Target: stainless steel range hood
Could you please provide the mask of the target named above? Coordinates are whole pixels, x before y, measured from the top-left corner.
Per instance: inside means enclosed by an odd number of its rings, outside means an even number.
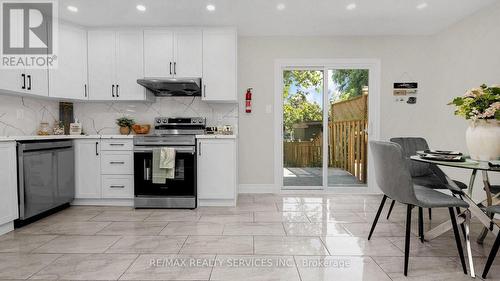
[[[137,83],[143,86],[149,90],[154,93],[155,96],[201,96],[201,78],[145,78],[143,79],[138,79]]]

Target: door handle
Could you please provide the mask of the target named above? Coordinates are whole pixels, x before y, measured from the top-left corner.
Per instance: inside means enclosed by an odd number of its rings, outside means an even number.
[[[172,75],[172,62],[170,62],[170,75]]]
[[[95,148],[96,156],[100,155],[99,154],[98,149],[98,142],[94,143],[96,144]]]
[[[23,74],[21,74],[21,76],[23,79],[23,84],[21,88],[24,89],[26,89],[26,76],[23,72]]]
[[[113,83],[112,88],[112,97],[115,97],[114,92],[115,86]]]
[[[28,79],[28,86],[27,90],[31,90],[32,85],[31,80],[31,75],[27,75]]]
[[[176,75],[176,62],[174,62],[174,75]]]
[[[203,96],[206,97],[206,84],[204,84],[203,92]]]
[[[199,155],[200,157],[202,155],[201,148],[201,140],[198,145],[198,149]]]
[[[87,84],[85,84],[84,87],[84,97],[87,97],[88,96],[87,91]]]
[[[117,83],[116,88],[116,97],[119,97],[119,86]]]

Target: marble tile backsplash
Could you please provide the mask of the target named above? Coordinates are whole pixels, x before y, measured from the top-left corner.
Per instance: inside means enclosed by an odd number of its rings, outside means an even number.
[[[41,122],[48,122],[52,127],[59,118],[59,103],[55,101],[25,97],[2,95],[0,97],[0,136],[10,136],[33,135],[37,132]]]
[[[207,117],[207,126],[226,125],[232,125],[235,132],[237,132],[238,118],[238,104],[213,104],[202,101],[200,97],[158,97],[155,103],[139,102],[135,102],[79,103],[74,103],[74,115],[82,124],[84,132],[88,134],[118,134],[118,128],[115,123],[115,120],[120,117],[127,116],[133,118],[138,124],[152,124],[155,117],[161,116],[174,117]]]
[[[139,124],[153,124],[154,117],[161,116],[190,117],[206,117],[208,126],[225,125],[232,125],[236,133],[238,124],[238,104],[213,104],[204,102],[198,97],[166,97],[157,99],[156,103],[138,102],[74,102],[74,116],[82,123],[83,131],[87,134],[116,134],[120,132],[115,124],[115,120],[120,117],[126,116],[134,118]],[[48,122],[52,127],[59,118],[59,102],[55,101],[35,98],[1,95],[0,100],[0,136],[13,136],[32,135],[36,134],[41,122]]]

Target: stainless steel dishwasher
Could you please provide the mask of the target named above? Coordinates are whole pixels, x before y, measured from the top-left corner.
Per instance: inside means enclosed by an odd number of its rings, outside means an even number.
[[[18,150],[18,173],[19,219],[21,222],[28,219],[57,207],[70,203],[74,198],[75,188],[74,173],[74,153],[73,142],[70,140],[59,140],[57,141],[40,141],[18,142],[17,146]]]

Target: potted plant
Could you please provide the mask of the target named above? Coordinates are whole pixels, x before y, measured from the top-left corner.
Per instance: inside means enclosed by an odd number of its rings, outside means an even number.
[[[136,122],[132,119],[127,117],[121,117],[116,120],[116,124],[120,127],[120,132],[122,135],[126,135],[130,134],[131,130],[131,128],[135,123]]]
[[[471,121],[466,132],[466,142],[471,158],[478,160],[497,160],[500,156],[500,86],[487,86],[483,84],[478,88],[472,89],[466,92],[464,96],[455,98],[449,104],[456,106],[455,114]]]

